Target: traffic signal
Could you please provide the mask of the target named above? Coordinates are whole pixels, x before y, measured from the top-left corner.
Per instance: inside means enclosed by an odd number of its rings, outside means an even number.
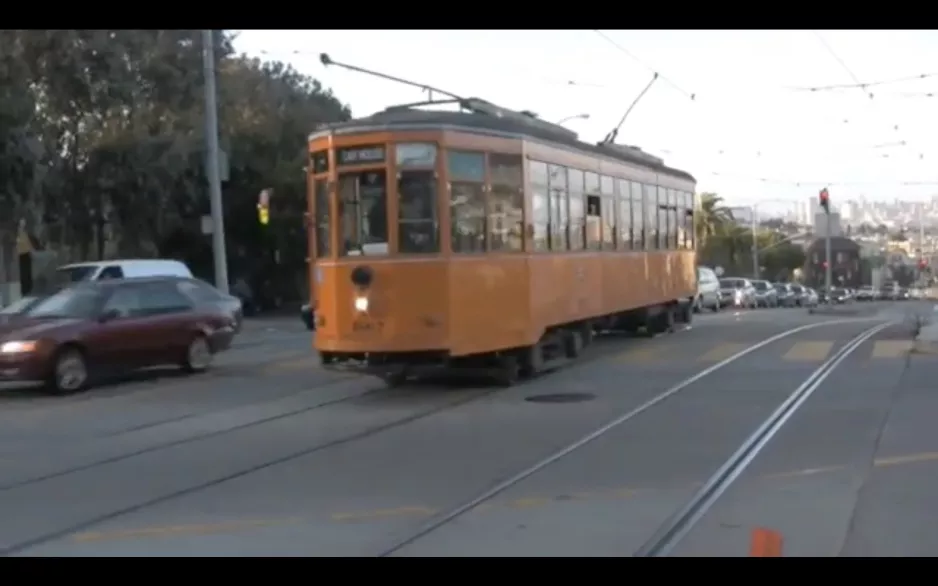
[[[828,267],[828,263],[826,260],[821,263],[823,269],[826,270]]]
[[[271,190],[269,189],[265,189],[260,192],[257,205],[259,222],[263,225],[267,225],[269,222],[269,209]]]
[[[830,213],[829,202],[829,193],[826,187],[820,190],[819,196],[819,200],[820,206],[824,209],[825,213]]]
[[[921,258],[920,260],[919,258],[918,266],[919,270],[925,270],[928,264],[927,261],[923,258]]]

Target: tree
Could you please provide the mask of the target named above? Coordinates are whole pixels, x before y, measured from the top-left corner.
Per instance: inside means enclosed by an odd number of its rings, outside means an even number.
[[[705,245],[708,238],[725,230],[734,222],[732,211],[722,203],[722,199],[718,194],[705,192],[700,194],[700,206],[695,217],[695,227],[698,242]]]
[[[0,243],[8,242],[19,219],[28,219],[31,231],[45,246],[59,251],[61,260],[98,258],[107,255],[175,255],[194,262],[198,271],[210,274],[208,240],[200,232],[200,216],[208,212],[203,131],[204,109],[201,34],[193,30],[0,30],[0,205],[14,213],[0,215]],[[264,62],[233,55],[231,35],[217,30],[214,36],[218,93],[220,141],[229,159],[230,180],[223,186],[229,249],[246,251],[246,256],[266,255],[276,246],[291,270],[305,273],[305,174],[307,134],[321,124],[350,118],[350,111],[316,81],[279,63]],[[274,243],[264,239],[253,212],[258,190],[274,187],[277,225],[267,231],[278,235]]]

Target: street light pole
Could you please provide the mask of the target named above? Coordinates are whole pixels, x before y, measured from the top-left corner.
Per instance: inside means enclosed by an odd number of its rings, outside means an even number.
[[[223,209],[219,163],[219,154],[214,47],[214,36],[212,30],[202,30],[205,114],[206,169],[209,187],[212,222],[212,232],[215,286],[225,293],[229,292],[225,243]]]
[[[757,242],[758,223],[757,220],[757,206],[753,205],[751,208],[751,237],[752,241],[751,245],[753,268],[753,279],[759,279],[760,274],[759,263],[759,254]]]
[[[832,226],[830,212],[828,208],[825,211],[826,220],[825,249],[825,283],[826,297],[828,304],[832,303],[831,295],[832,277],[831,246],[831,230]]]

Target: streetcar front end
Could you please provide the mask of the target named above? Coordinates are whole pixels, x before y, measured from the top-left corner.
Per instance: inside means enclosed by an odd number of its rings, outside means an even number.
[[[448,269],[441,250],[438,196],[441,178],[437,168],[438,132],[336,134],[331,131],[311,138],[310,146],[309,211],[315,227],[310,238],[310,286],[318,303],[313,318],[316,330],[315,347],[325,368],[357,371],[387,377],[406,368],[445,366],[447,350]]]

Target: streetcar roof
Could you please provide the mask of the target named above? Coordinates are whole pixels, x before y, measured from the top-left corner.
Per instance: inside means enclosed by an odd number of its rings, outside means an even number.
[[[696,182],[695,178],[688,173],[665,165],[662,160],[637,148],[620,145],[598,145],[580,141],[576,134],[566,129],[532,117],[528,120],[517,112],[505,111],[509,116],[448,111],[421,110],[414,108],[393,107],[366,117],[324,125],[308,136],[310,140],[325,135],[358,132],[371,132],[401,130],[452,129],[491,135],[531,138],[564,146],[614,160],[642,166],[674,177]]]

